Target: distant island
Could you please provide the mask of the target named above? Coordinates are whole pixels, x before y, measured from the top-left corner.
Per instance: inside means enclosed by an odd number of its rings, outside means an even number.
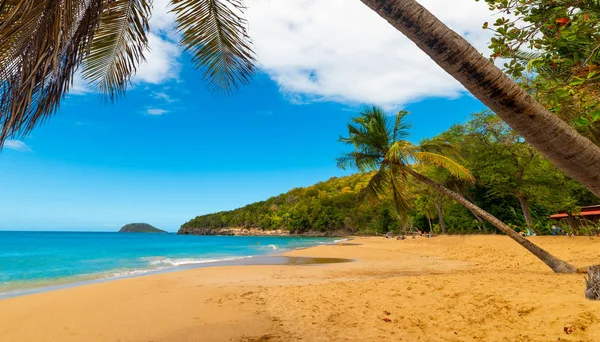
[[[145,223],[132,223],[124,226],[118,231],[122,233],[124,232],[129,233],[166,233],[166,231],[157,228],[149,224]]]

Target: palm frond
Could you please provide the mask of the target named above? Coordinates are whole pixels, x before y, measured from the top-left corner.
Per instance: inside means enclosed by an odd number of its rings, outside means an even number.
[[[380,200],[380,196],[385,196],[389,190],[388,188],[389,184],[389,176],[387,166],[381,165],[378,171],[372,176],[367,185],[359,194],[359,197],[363,198],[366,197],[376,201]]]
[[[172,0],[174,7],[173,11],[176,15],[177,29],[183,33],[181,44],[193,55],[193,60],[197,65],[205,68],[204,78],[208,80],[213,90],[228,92],[249,81],[255,70],[255,56],[251,47],[251,42],[246,30],[246,21],[241,15],[245,8],[240,0]]]
[[[380,161],[380,157],[377,155],[373,155],[355,151],[349,153],[345,153],[340,157],[336,159],[336,166],[344,170],[351,168],[356,168],[360,171],[364,173],[369,172],[376,170],[378,165]]]
[[[518,51],[514,51],[514,56],[519,59],[528,62],[532,60],[534,60],[542,58],[542,53],[538,51],[532,51],[516,50]]]
[[[89,40],[98,24],[103,7],[103,0],[82,1],[78,0],[42,0],[36,1],[24,0],[2,1],[0,9],[0,146],[9,137],[26,134],[31,131],[36,124],[42,122],[56,111],[60,100],[69,89],[75,71],[80,63],[86,50],[89,46]]]
[[[399,216],[406,217],[408,209],[411,207],[408,201],[408,189],[406,179],[406,175],[400,166],[392,164],[390,168],[389,182],[391,187],[392,192],[392,196],[393,202],[395,209]]]
[[[394,127],[393,132],[393,142],[397,142],[399,140],[406,138],[408,135],[408,131],[410,128],[412,126],[404,122],[405,117],[410,113],[408,111],[402,110],[397,113]]]
[[[113,0],[103,12],[98,29],[95,32],[89,52],[83,61],[83,71],[82,76],[94,86],[103,94],[112,100],[124,93],[131,77],[135,72],[139,64],[144,58],[144,52],[148,50],[148,39],[145,33],[149,30],[148,23],[151,8],[149,0]]]
[[[385,159],[390,161],[392,163],[406,165],[404,164],[408,164],[408,158],[413,152],[417,150],[416,146],[409,142],[405,140],[399,140],[394,143],[389,149],[385,157]]]
[[[436,153],[426,152],[412,152],[412,157],[420,163],[429,164],[446,169],[451,175],[459,179],[470,182],[474,182],[475,180],[470,171],[459,163],[448,157]]]

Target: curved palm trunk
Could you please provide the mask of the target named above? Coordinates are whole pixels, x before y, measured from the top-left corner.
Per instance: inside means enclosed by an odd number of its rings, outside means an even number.
[[[363,2],[405,35],[447,72],[460,82],[475,96],[492,110],[527,141],[531,145],[539,151],[557,167],[585,186],[596,195],[600,195],[600,148],[581,135],[566,123],[544,108],[464,39],[446,26],[427,10],[414,0],[360,0]]]
[[[446,226],[444,218],[443,209],[442,205],[441,200],[440,200],[436,202],[436,206],[438,214],[438,218],[442,234],[446,235]]]
[[[575,273],[579,270],[572,265],[557,258],[520,235],[508,226],[492,215],[470,202],[459,194],[448,189],[440,184],[417,172],[409,168],[405,170],[417,180],[433,188],[442,194],[456,201],[468,209],[472,211],[496,227],[529,251],[541,260],[547,265],[556,273]]]

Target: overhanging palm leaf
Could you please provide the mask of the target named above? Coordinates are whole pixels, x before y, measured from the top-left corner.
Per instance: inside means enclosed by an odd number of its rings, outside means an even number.
[[[148,30],[148,20],[150,13],[150,2],[145,0],[115,0],[110,3],[107,9],[103,11],[99,26],[95,33],[90,50],[84,61],[83,77],[91,83],[102,93],[112,99],[124,93],[128,82],[139,64],[144,58],[144,53],[148,48],[148,40],[146,34]]]
[[[68,89],[77,66],[81,63],[84,53],[89,46],[90,39],[99,22],[102,11],[102,1],[62,0],[33,1],[29,0],[6,0],[0,2],[0,148],[7,137],[30,132],[37,123],[43,121],[56,110],[63,95]]]
[[[255,57],[252,51],[250,39],[246,31],[246,22],[241,15],[241,11],[245,8],[240,0],[172,0],[175,6],[173,10],[176,14],[177,27],[183,34],[181,42],[192,55],[195,63],[206,68],[204,76],[211,81],[214,90],[229,91],[241,84],[248,83],[255,70]]]
[[[0,149],[7,138],[28,134],[35,126],[54,114],[61,100],[69,90],[75,71],[82,65],[84,78],[103,94],[113,99],[125,92],[128,82],[136,70],[147,47],[148,20],[151,0],[0,0]],[[197,66],[205,68],[204,78],[208,80],[211,88],[229,91],[244,83],[248,82],[255,69],[254,65],[255,59],[245,27],[246,23],[242,16],[243,5],[241,0],[172,0],[177,19],[177,27],[183,34],[181,42],[192,54]]]

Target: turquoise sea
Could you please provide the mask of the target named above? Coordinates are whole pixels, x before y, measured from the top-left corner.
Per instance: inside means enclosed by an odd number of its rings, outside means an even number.
[[[45,287],[84,281],[139,275],[151,272],[162,271],[184,267],[205,266],[211,263],[241,259],[334,242],[333,238],[277,237],[197,236],[166,234],[75,232],[34,232],[0,231],[0,298]]]

